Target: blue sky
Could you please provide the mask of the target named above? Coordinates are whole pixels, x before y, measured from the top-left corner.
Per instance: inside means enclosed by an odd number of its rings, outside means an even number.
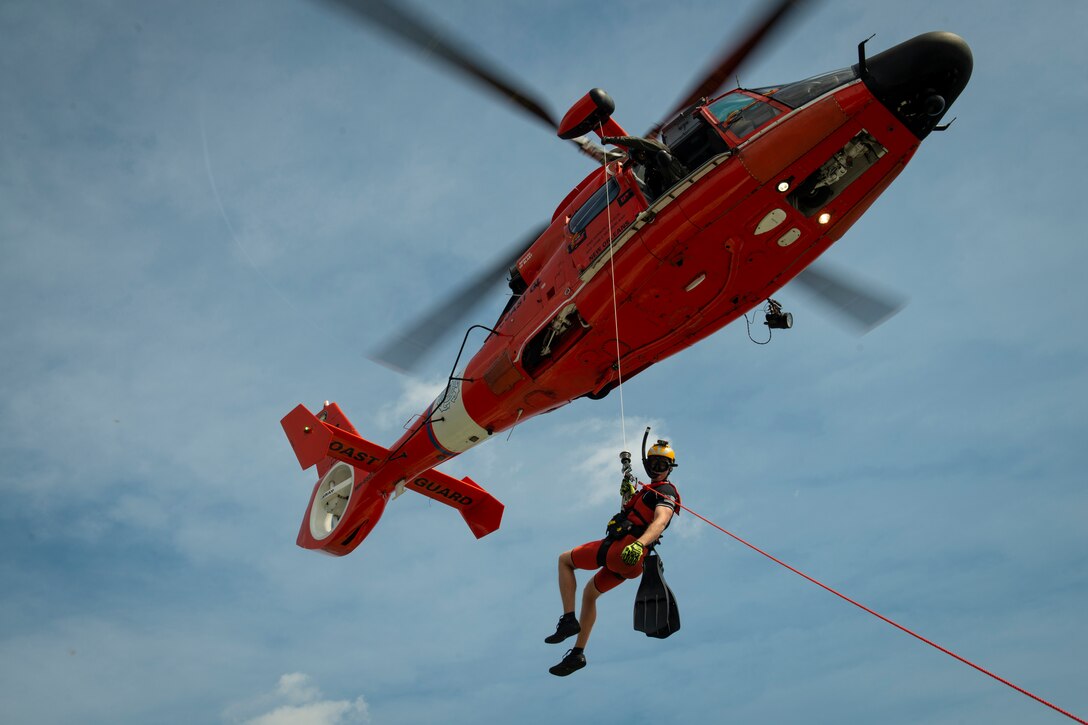
[[[337,400],[366,437],[388,445],[439,386],[455,351],[445,347],[415,380],[398,376],[364,358],[368,348],[545,217],[590,166],[534,123],[314,2],[8,2],[0,6],[0,360],[0,720],[47,723],[475,723],[486,714],[501,722],[1056,723],[1067,719],[857,610],[685,515],[669,531],[663,553],[684,616],[681,633],[659,642],[630,630],[631,584],[605,596],[584,671],[562,681],[545,672],[563,653],[541,642],[559,616],[555,555],[596,536],[616,505],[616,455],[623,445],[618,397],[581,402],[526,423],[443,468],[479,481],[507,505],[502,529],[476,542],[457,515],[420,497],[400,497],[358,552],[338,560],[297,549],[293,543],[313,480],[299,469],[277,422],[295,404]],[[1083,193],[1075,178],[1088,162],[1080,121],[1088,110],[1088,6],[1081,2],[825,0],[740,71],[749,87],[791,80],[855,63],[857,42],[875,32],[873,52],[924,31],[950,29],[971,43],[976,65],[950,133],[933,135],[885,196],[825,258],[830,265],[910,297],[907,309],[865,338],[851,336],[793,288],[777,296],[795,316],[795,328],[760,348],[736,325],[625,384],[626,434],[632,449],[646,424],[674,442],[682,465],[675,477],[687,505],[834,587],[1083,718],[1088,714],[1085,440],[1088,394]],[[654,123],[757,3],[450,1],[416,4],[533,82],[560,113],[593,85],[609,90],[622,125],[637,131]],[[505,302],[500,286],[477,316],[490,322]]]

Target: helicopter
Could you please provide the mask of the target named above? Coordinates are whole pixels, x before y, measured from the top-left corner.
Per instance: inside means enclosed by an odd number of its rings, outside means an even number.
[[[336,403],[327,402],[316,414],[300,403],[280,422],[303,470],[316,465],[318,475],[297,538],[298,546],[341,557],[351,552],[370,534],[390,501],[410,490],[458,510],[477,539],[500,528],[504,505],[468,476],[457,480],[434,467],[523,422],[583,397],[598,401],[627,380],[763,306],[768,329],[789,329],[793,319],[771,295],[793,279],[834,302],[861,327],[871,328],[896,312],[896,305],[809,266],[846,233],[903,170],[928,134],[948,128],[941,122],[970,79],[974,59],[965,40],[950,32],[927,32],[868,57],[865,39],[857,46],[857,64],[791,83],[721,92],[724,83],[802,0],[777,0],[688,92],[662,121],[642,136],[632,135],[613,118],[615,103],[603,89],[590,89],[558,122],[532,92],[404,8],[385,0],[325,0],[340,9],[441,60],[542,122],[600,164],[559,201],[547,226],[531,234],[371,357],[391,367],[410,370],[438,337],[456,330],[482,291],[505,272],[512,296],[494,324],[469,326],[445,388],[389,449],[362,437]],[[460,363],[470,336],[476,331],[485,339],[464,364]],[[586,139],[592,132],[603,146]]]

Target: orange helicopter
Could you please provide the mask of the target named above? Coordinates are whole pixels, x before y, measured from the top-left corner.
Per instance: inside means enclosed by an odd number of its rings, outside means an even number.
[[[863,328],[873,327],[895,312],[897,305],[809,267],[862,216],[901,172],[926,137],[935,130],[970,78],[974,59],[965,40],[949,32],[925,33],[868,58],[861,41],[856,65],[792,83],[719,93],[723,83],[801,0],[778,0],[681,100],[663,122],[643,137],[630,135],[612,117],[614,103],[602,89],[592,89],[558,122],[528,91],[403,8],[381,0],[329,0],[333,4],[421,49],[497,92],[600,162],[557,206],[548,226],[484,271],[372,357],[394,368],[410,369],[439,335],[455,330],[487,286],[507,271],[512,298],[493,326],[469,326],[446,388],[389,449],[363,439],[334,402],[314,414],[300,404],[280,421],[303,470],[316,465],[318,476],[297,539],[298,546],[340,556],[352,552],[374,528],[389,502],[408,489],[457,509],[477,539],[499,528],[504,505],[470,478],[455,479],[434,467],[522,422],[583,397],[598,400],[642,370],[688,347],[764,304],[768,329],[790,328],[793,319],[771,296],[793,279],[832,302]],[[478,330],[484,342],[463,366],[460,361],[472,332]],[[585,139],[592,131],[610,151]]]

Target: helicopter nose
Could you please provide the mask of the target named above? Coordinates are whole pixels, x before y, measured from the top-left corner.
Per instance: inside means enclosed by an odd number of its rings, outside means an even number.
[[[973,57],[969,45],[959,36],[949,32],[930,32],[913,38],[860,62],[854,69],[879,101],[890,110],[920,139],[925,138],[938,124],[966,86],[973,68]]]

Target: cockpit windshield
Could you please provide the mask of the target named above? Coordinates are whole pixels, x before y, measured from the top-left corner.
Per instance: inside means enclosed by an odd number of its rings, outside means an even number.
[[[756,89],[755,92],[768,96],[772,96],[775,100],[793,108],[797,108],[822,95],[857,78],[855,71],[851,68],[844,68],[796,82],[780,86],[774,86]]]
[[[783,111],[762,100],[739,91],[735,91],[709,105],[708,109],[722,125],[739,138],[745,138],[761,126]]]

